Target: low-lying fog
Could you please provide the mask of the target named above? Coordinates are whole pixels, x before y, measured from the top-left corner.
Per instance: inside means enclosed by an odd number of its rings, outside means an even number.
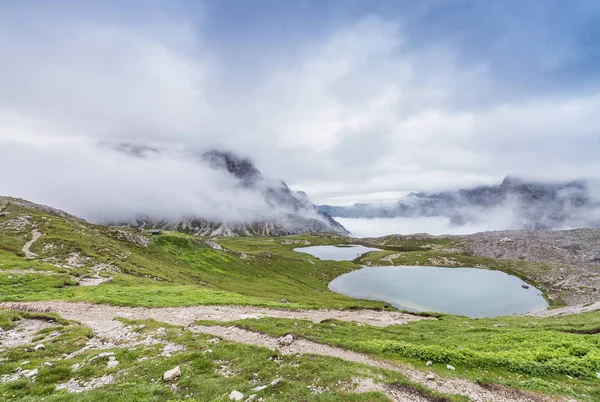
[[[444,217],[425,217],[407,218],[402,217],[398,218],[336,218],[345,228],[351,232],[353,237],[377,237],[392,234],[401,234],[405,235],[419,233],[426,233],[434,235],[451,234],[459,235],[468,234],[491,230],[497,230],[502,228],[488,224],[475,223],[458,226],[451,225],[450,218]]]

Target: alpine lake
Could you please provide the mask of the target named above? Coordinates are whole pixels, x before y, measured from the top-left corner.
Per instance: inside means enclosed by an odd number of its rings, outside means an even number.
[[[523,313],[545,309],[548,305],[540,290],[516,277],[500,271],[477,268],[455,268],[424,266],[385,266],[383,267],[366,267],[340,276],[329,283],[329,289],[334,292],[361,299],[384,301],[401,310],[438,312],[475,318],[503,316]],[[378,249],[355,245],[319,246],[296,248],[296,252],[307,253],[322,260],[351,261],[363,254]]]

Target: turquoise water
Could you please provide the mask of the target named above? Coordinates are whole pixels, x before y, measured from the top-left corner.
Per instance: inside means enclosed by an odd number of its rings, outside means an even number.
[[[372,251],[378,251],[381,249],[367,247],[359,245],[351,245],[347,246],[345,245],[341,247],[337,246],[316,246],[297,248],[293,251],[306,253],[322,260],[334,260],[336,261],[353,260],[362,254]]]
[[[545,309],[548,304],[541,295],[541,291],[530,285],[527,290],[522,287],[525,283],[520,279],[502,272],[475,268],[446,268],[422,266],[395,266],[393,267],[368,267],[342,275],[329,284],[330,290],[355,298],[385,301],[397,308],[416,311],[432,311],[472,317],[492,317]]]

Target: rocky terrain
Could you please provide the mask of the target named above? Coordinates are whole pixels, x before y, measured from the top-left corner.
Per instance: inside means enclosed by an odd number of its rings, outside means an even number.
[[[530,230],[559,229],[579,227],[600,227],[600,203],[593,195],[588,182],[576,181],[557,183],[546,183],[530,182],[507,176],[500,185],[487,186],[436,193],[411,193],[394,204],[372,204],[364,203],[346,207],[323,205],[318,206],[319,210],[334,217],[353,218],[435,217],[445,217],[450,219],[452,225],[461,226],[470,223],[485,223],[490,221],[490,216],[498,216],[500,221],[495,226],[502,225],[501,229],[521,229]]]
[[[422,265],[444,266],[477,266],[483,268],[489,268],[490,263],[467,257],[467,261],[458,261],[465,256],[489,258],[501,265],[494,269],[509,270],[534,282],[544,289],[551,300],[569,305],[583,305],[600,301],[600,229],[590,228],[589,229],[528,231],[524,230],[494,231],[458,236],[420,234],[408,235],[392,235],[379,238],[365,238],[356,240],[377,247],[395,247],[415,243],[424,244],[432,250],[427,256],[423,255]],[[386,255],[375,261],[361,261],[366,265],[383,265],[402,264],[402,259],[408,253],[395,253]]]
[[[563,299],[567,304],[592,303],[600,300],[600,229],[579,229],[566,231],[503,231],[479,233],[466,237],[465,250],[474,255],[502,259],[522,261],[545,262],[548,269],[539,272],[533,279],[547,288],[549,293],[555,297]]]

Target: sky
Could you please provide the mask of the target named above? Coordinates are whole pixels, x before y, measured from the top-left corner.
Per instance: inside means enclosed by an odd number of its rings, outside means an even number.
[[[197,165],[194,155],[213,148],[229,150],[250,158],[265,176],[283,179],[294,189],[306,191],[314,202],[333,204],[395,200],[410,191],[433,191],[497,183],[506,175],[547,180],[599,178],[600,167],[600,1],[509,0],[388,0],[300,0],[138,1],[0,0],[0,192],[69,209],[85,204],[104,211],[116,208],[123,212],[147,203],[149,209],[168,204],[170,209],[203,207],[196,212],[231,211],[231,182]],[[116,145],[125,143],[161,149],[160,157],[138,158],[115,151]],[[260,202],[247,195],[242,214],[261,210]]]

